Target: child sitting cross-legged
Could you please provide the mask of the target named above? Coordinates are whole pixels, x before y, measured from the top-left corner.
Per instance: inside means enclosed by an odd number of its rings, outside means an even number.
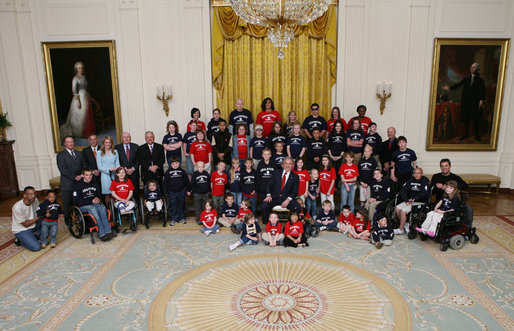
[[[338,227],[340,233],[346,234],[348,233],[354,222],[354,216],[349,205],[344,205],[342,208],[341,214],[340,214],[337,227]]]
[[[318,214],[314,223],[315,230],[312,237],[316,237],[319,232],[326,230],[333,231],[337,231],[337,223],[334,212],[331,210],[332,204],[330,200],[324,200],[322,206],[322,210]]]
[[[284,235],[285,235],[284,242],[284,247],[308,247],[307,238],[304,234],[303,226],[301,221],[299,221],[299,216],[297,212],[294,211],[290,213],[289,219],[285,226]]]
[[[225,193],[225,202],[222,207],[221,212],[221,217],[218,218],[218,222],[225,227],[230,227],[235,234],[235,225],[242,222],[238,218],[237,220],[238,207],[235,203],[233,194],[229,193]],[[234,226],[232,229],[232,224]]]
[[[304,228],[304,234],[308,239],[312,233],[312,226],[309,221],[311,217],[307,210],[303,201],[300,197],[297,197],[296,200],[300,207],[300,209],[298,213],[299,215],[299,220],[301,221]]]
[[[266,225],[266,232],[262,234],[263,242],[271,247],[279,246],[283,244],[284,234],[282,234],[282,228],[279,222],[279,218],[277,213],[273,212],[269,216],[269,221]]]
[[[369,240],[370,234],[370,221],[368,217],[368,212],[365,208],[361,208],[356,214],[352,226],[349,230],[348,235],[351,238]]]
[[[376,218],[378,221],[375,226],[372,232],[372,242],[376,247],[378,249],[382,248],[385,245],[390,246],[394,237],[394,232],[392,228],[388,223],[388,221],[384,213],[378,213]]]
[[[204,211],[202,213],[200,217],[203,226],[201,232],[208,236],[212,233],[216,233],[216,234],[220,232],[219,227],[217,223],[217,216],[218,216],[217,212],[213,207],[213,203],[211,199],[208,199],[205,203],[204,207]]]
[[[244,224],[242,230],[241,237],[238,241],[228,247],[231,252],[241,245],[245,244],[248,245],[256,245],[262,240],[261,235],[261,229],[254,214],[250,212],[244,216]]]
[[[240,234],[244,224],[244,219],[247,214],[252,213],[252,210],[250,209],[251,205],[251,203],[249,199],[245,199],[241,202],[241,206],[237,214],[237,217],[235,222],[231,226],[231,231],[235,233]]]

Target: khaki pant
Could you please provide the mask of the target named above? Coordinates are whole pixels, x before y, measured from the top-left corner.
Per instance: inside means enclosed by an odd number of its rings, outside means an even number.
[[[218,223],[219,223],[225,227],[229,227],[232,225],[227,221],[226,221],[222,216],[218,218]],[[236,225],[241,223],[241,220],[237,218],[236,218],[233,224]]]
[[[378,200],[376,201],[371,203],[367,202],[365,203],[365,207],[368,211],[369,219],[373,219],[376,208],[382,201],[378,201]]]
[[[270,237],[268,233],[266,232],[265,231],[262,235],[262,239],[266,242],[270,242]],[[277,241],[282,241],[284,238],[284,234],[280,233],[278,236]]]

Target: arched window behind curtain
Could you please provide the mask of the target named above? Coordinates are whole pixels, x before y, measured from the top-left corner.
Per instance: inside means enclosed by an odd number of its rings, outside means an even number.
[[[242,98],[245,102],[245,107],[251,110],[255,118],[261,108],[261,102],[266,97],[272,97],[276,110],[280,112],[283,120],[287,119],[287,113],[291,110],[296,110],[299,121],[310,115],[310,105],[315,102],[319,104],[323,116],[328,117],[331,105],[331,88],[336,81],[337,35],[337,22],[335,5],[331,5],[325,14],[311,23],[296,27],[294,40],[284,50],[285,56],[282,60],[277,57],[278,50],[267,39],[266,28],[249,24],[240,19],[229,6],[214,7],[212,38],[212,55],[213,83],[216,90],[217,105],[220,109],[223,117],[228,120],[228,115],[235,107],[235,99]]]

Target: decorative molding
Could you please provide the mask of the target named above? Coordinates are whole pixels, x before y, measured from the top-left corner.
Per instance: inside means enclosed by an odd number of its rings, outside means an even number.
[[[211,7],[215,7],[230,6],[230,2],[225,0],[211,0]],[[336,5],[338,4],[338,0],[332,0],[332,5]],[[202,1],[200,0],[195,0],[198,1]],[[185,1],[189,1],[191,0],[187,0]],[[363,1],[365,0],[361,0]]]
[[[16,0],[15,5],[15,11],[19,13],[26,12],[31,12],[31,4],[29,0]]]
[[[119,0],[119,6],[120,10],[135,10],[139,8],[138,0]]]
[[[200,0],[183,0],[183,7],[187,9],[190,8],[203,8],[204,5],[204,1]]]
[[[366,0],[348,0],[345,6],[348,7],[366,7]]]
[[[0,0],[0,12],[13,12],[15,9],[15,5],[14,0]]]

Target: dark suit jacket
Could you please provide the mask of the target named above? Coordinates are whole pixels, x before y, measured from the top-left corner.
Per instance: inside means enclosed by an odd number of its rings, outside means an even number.
[[[299,176],[291,171],[282,191],[281,188],[283,170],[276,170],[273,174],[271,185],[267,185],[267,191],[266,193],[271,195],[273,200],[276,200],[281,202],[289,197],[293,200],[297,197],[298,193],[299,181]]]
[[[141,169],[141,176],[144,184],[146,184],[148,180],[152,179],[156,180],[160,184],[162,183],[163,173],[163,168],[165,161],[165,154],[163,146],[157,143],[153,144],[154,148],[152,154],[150,154],[150,150],[148,144],[146,143],[138,147],[137,154],[137,159],[140,165]],[[152,165],[157,165],[158,169],[155,174],[147,169]]]
[[[82,152],[85,162],[85,167],[93,170],[97,170],[98,169],[96,159],[93,152],[91,148],[91,146],[87,146]],[[100,151],[100,146],[97,146],[97,155]]]
[[[389,139],[383,141],[382,145],[382,149],[379,156],[380,161],[382,165],[387,162],[391,162],[391,157],[393,153],[399,149],[398,145],[398,141],[396,136],[391,145],[391,148],[389,148]]]
[[[484,80],[482,79],[478,73],[474,76],[473,85],[471,85],[471,75],[462,79],[459,83],[456,84],[451,87],[452,90],[458,88],[462,86],[461,107],[461,119],[472,119],[478,114],[479,110],[479,103],[481,99],[485,101],[486,93]]]
[[[57,159],[57,165],[61,175],[60,178],[61,191],[73,191],[75,183],[75,176],[80,175],[85,166],[85,161],[83,155],[80,151],[75,151],[75,159],[71,156],[69,152],[65,148],[65,150],[57,154],[56,161]]]
[[[124,149],[124,144],[119,144],[115,146],[116,151],[117,151],[119,156],[120,166],[127,168],[134,168],[135,170],[133,174],[127,177],[133,182],[134,187],[139,187],[139,162],[137,156],[138,149],[138,145],[134,143],[130,143],[130,148],[129,159],[127,160],[126,152]]]

